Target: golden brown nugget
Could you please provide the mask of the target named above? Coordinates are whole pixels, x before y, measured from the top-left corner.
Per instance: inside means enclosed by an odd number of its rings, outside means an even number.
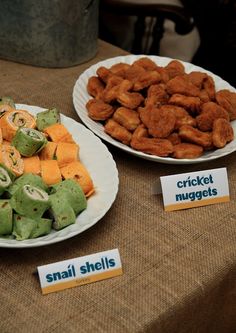
[[[142,67],[138,65],[132,64],[126,71],[124,76],[126,80],[132,81],[132,82],[136,81],[139,76],[147,72],[146,71],[143,67]]]
[[[140,120],[138,112],[124,107],[119,107],[115,112],[113,115],[113,119],[130,131],[134,131],[140,123]]]
[[[226,89],[222,89],[224,90],[221,90],[216,93],[216,99],[217,103],[225,109],[229,114],[230,119],[231,121],[236,119],[236,93],[234,92],[232,92]]]
[[[164,84],[152,84],[148,89],[147,93],[147,97],[145,100],[145,105],[148,106],[148,105],[155,106],[159,106],[163,104],[167,104],[167,103],[169,99],[169,95],[166,91],[165,86]]]
[[[200,90],[200,92],[199,97],[202,103],[210,102],[210,99],[208,94],[206,90],[204,89]]]
[[[165,138],[167,139],[174,145],[180,144],[182,141],[178,133],[176,132],[171,133],[168,137]]]
[[[93,76],[89,78],[87,86],[87,90],[88,92],[92,97],[99,98],[103,91],[105,87],[104,83],[96,76]]]
[[[146,153],[162,157],[166,157],[170,155],[173,151],[173,147],[172,143],[168,140],[167,139],[151,138],[143,137],[139,138],[134,137],[133,136],[130,144],[133,149]]]
[[[105,101],[94,99],[92,99],[87,102],[86,107],[87,108],[89,117],[94,120],[99,121],[103,121],[111,117],[114,112],[114,108],[109,104],[104,102]]]
[[[179,61],[177,60],[173,60],[169,62],[167,66],[164,67],[166,70],[169,76],[169,79],[171,79],[177,76],[183,75],[185,74],[185,70],[184,65]]]
[[[176,121],[176,117],[173,111],[172,111],[164,105],[158,108],[151,108],[150,119],[148,123],[149,124],[144,124],[147,126],[149,134],[153,136],[154,137],[160,138],[164,138],[168,136],[174,130]]]
[[[213,102],[208,102],[201,105],[201,113],[196,118],[197,123],[197,127],[202,131],[211,131],[212,129],[213,123],[215,119],[219,118],[223,118],[227,120],[229,120],[229,115],[227,111],[223,108],[217,104]]]
[[[139,60],[134,61],[133,65],[137,65],[143,68],[147,71],[151,71],[155,70],[157,66],[156,63],[147,57],[142,57],[138,59]]]
[[[192,114],[199,113],[201,104],[201,101],[199,97],[186,96],[181,94],[173,94],[170,98],[168,102],[170,104],[176,105],[184,108],[187,110]]]
[[[206,75],[206,77],[203,81],[203,88],[206,92],[208,95],[210,100],[215,100],[215,93],[216,95],[215,85],[214,81],[212,77],[208,75]]]
[[[159,73],[156,71],[149,71],[144,73],[143,73],[135,80],[133,88],[134,91],[139,91],[150,86],[150,85],[155,84],[161,81],[161,77]]]
[[[160,74],[161,78],[161,82],[164,83],[168,82],[170,78],[168,72],[164,67],[158,66],[157,66],[155,70]]]
[[[203,132],[199,130],[198,129],[188,125],[183,125],[179,130],[179,135],[182,140],[188,142],[197,144],[205,148],[205,149],[211,147],[212,147],[212,137],[211,133],[207,132]]]
[[[142,94],[135,92],[130,92],[128,91],[132,89],[133,83],[131,81],[127,80],[123,80],[119,87],[119,90],[117,96],[117,101],[123,106],[132,109],[136,109],[144,100],[144,96],[143,98]]]
[[[103,66],[102,66],[98,68],[96,72],[96,73],[101,80],[105,83],[107,83],[108,78],[112,76],[113,75],[114,75],[109,69]]]
[[[222,118],[217,118],[213,123],[212,140],[215,147],[219,148],[223,148],[226,144],[234,139],[234,131],[229,121],[226,120]]]
[[[195,86],[188,78],[189,77],[185,76],[181,75],[183,76],[177,76],[170,80],[166,83],[167,88],[167,92],[172,95],[178,93],[176,94],[180,94],[188,96],[199,97],[200,93],[200,89]]]
[[[207,78],[207,74],[202,72],[197,71],[193,71],[187,74],[187,75],[189,79],[194,85],[200,89],[202,89],[204,80]]]
[[[120,87],[120,86],[123,81],[123,80],[121,77],[117,76],[113,75],[115,76],[110,76],[107,81],[106,87],[100,95],[100,99],[101,99],[106,103],[110,103],[115,101],[117,97]],[[132,84],[131,82],[129,87],[130,89],[132,88]]]
[[[106,123],[104,127],[104,131],[108,134],[110,135],[117,140],[127,145],[129,145],[132,137],[131,131],[130,133],[126,128],[122,126],[114,120],[113,119],[109,119]]]
[[[133,140],[139,139],[144,137],[148,137],[148,131],[144,124],[141,123],[135,130],[133,133],[132,137],[132,141]]]
[[[174,145],[173,150],[173,157],[179,159],[192,159],[200,157],[203,153],[204,150],[203,147],[195,144],[187,143],[180,143],[176,145]]]
[[[125,63],[119,63],[115,64],[110,67],[110,71],[117,76],[124,78],[125,78],[125,74],[126,72],[130,67],[130,65]]]

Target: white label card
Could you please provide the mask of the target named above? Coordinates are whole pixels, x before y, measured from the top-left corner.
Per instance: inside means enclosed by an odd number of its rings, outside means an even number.
[[[160,177],[161,185],[162,189],[164,206],[166,211],[170,211],[183,209],[213,204],[222,202],[226,202],[230,200],[227,172],[226,168],[220,168],[216,169],[213,169],[167,176]]]
[[[93,282],[117,276],[122,274],[122,267],[118,249],[114,249],[102,252],[101,252],[86,256],[75,258],[38,267],[38,272],[43,295],[53,292]]]

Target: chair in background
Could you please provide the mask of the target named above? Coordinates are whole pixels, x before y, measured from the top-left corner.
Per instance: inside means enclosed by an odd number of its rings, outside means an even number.
[[[179,6],[179,1],[157,0],[100,0],[100,19],[99,30],[100,38],[105,40],[114,44],[118,44],[116,41],[116,36],[112,33],[112,29],[109,28],[109,24],[107,23],[104,15],[111,14],[113,18],[119,20],[119,17],[126,17],[135,18],[132,44],[130,47],[129,51],[135,54],[150,54],[159,55],[160,43],[163,37],[164,31],[164,24],[165,20],[171,20],[175,25],[175,30],[177,34],[184,35],[192,31],[194,24],[193,18],[188,11],[180,4]],[[126,34],[130,33],[128,26],[127,27]],[[125,31],[121,23],[120,29]],[[111,18],[110,25],[114,23]]]

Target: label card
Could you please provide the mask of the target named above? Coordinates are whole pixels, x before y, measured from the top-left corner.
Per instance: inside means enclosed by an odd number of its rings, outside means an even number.
[[[77,258],[76,258],[37,267],[42,291],[43,294],[47,294],[53,292],[86,284],[105,279],[120,275],[122,275],[122,267],[118,249],[115,249],[107,251],[101,252],[94,254]]]
[[[171,211],[201,206],[230,201],[228,181],[226,168],[220,168],[216,169],[213,169],[167,176],[160,177],[165,211]]]

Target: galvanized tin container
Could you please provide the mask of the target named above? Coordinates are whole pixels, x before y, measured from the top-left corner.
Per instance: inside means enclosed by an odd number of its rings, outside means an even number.
[[[47,67],[69,67],[86,61],[95,56],[97,49],[98,27],[98,0],[42,0],[38,1],[32,0],[1,0],[0,21],[0,56],[1,58],[38,66]]]

